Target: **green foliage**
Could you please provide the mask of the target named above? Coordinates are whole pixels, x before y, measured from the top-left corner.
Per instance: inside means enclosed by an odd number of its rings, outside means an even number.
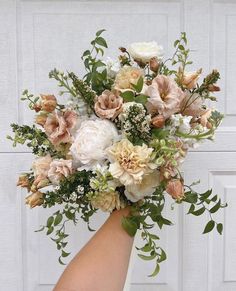
[[[88,109],[88,114],[92,114],[90,113],[94,110],[94,106],[96,94],[87,84],[87,83],[81,80],[72,72],[70,74],[69,72],[69,77],[72,81],[74,88],[75,88],[76,96],[78,96],[88,105],[89,111]]]
[[[32,110],[34,110],[35,106],[36,106],[38,101],[39,101],[40,97],[36,96],[35,97],[32,93],[31,95],[27,89],[23,91],[21,99],[23,101],[28,100],[29,102],[28,107]]]
[[[85,82],[95,91],[96,91],[98,95],[102,93],[105,89],[111,89],[111,86],[113,82],[108,76],[107,73],[106,64],[99,59],[98,57],[99,55],[103,56],[104,54],[104,48],[108,48],[106,40],[100,35],[106,30],[103,30],[105,29],[100,30],[96,33],[96,37],[91,42],[92,48],[89,50],[84,51],[82,58],[85,68],[87,72],[85,76],[84,77]]]
[[[47,135],[40,129],[39,129],[34,125],[31,127],[27,125],[22,125],[22,126],[13,123],[11,125],[14,135],[14,137],[8,136],[6,137],[13,142],[13,147],[16,147],[17,144],[26,144],[26,146],[32,149],[33,154],[40,156],[45,156],[48,152],[52,156],[61,158],[64,157],[63,153],[56,150],[55,149],[54,147],[48,139]]]
[[[175,41],[174,43],[175,51],[172,57],[167,59],[164,63],[161,64],[159,70],[159,74],[170,75],[174,74],[177,75],[177,71],[172,69],[169,69],[166,64],[169,62],[170,62],[172,66],[177,65],[177,64],[181,66],[183,70],[184,71],[187,65],[193,64],[191,63],[193,62],[188,60],[189,58],[190,49],[187,48],[187,39],[186,34],[185,32],[181,32],[180,38]]]
[[[78,171],[61,181],[59,187],[53,191],[47,191],[44,196],[44,201],[42,206],[45,208],[49,208],[54,206],[58,204],[63,204],[63,209],[57,211],[50,216],[47,220],[46,224],[37,231],[41,231],[45,230],[47,235],[55,235],[51,239],[56,243],[58,251],[62,251],[58,261],[62,264],[64,264],[63,259],[70,254],[64,250],[68,243],[65,239],[69,236],[66,232],[66,226],[70,221],[76,225],[78,221],[78,216],[84,220],[87,224],[89,230],[93,231],[90,226],[90,218],[97,210],[92,208],[87,197],[86,193],[92,190],[90,186],[90,180],[94,175],[90,172],[82,171]],[[81,189],[83,190],[81,193]]]
[[[219,234],[222,234],[223,228],[223,227],[222,223],[218,223],[213,219],[212,214],[216,212],[221,208],[225,208],[228,204],[223,204],[221,203],[221,199],[216,195],[212,195],[212,189],[205,191],[207,192],[201,193],[197,193],[197,192],[193,190],[191,186],[185,186],[190,190],[186,192],[185,191],[185,196],[183,200],[181,201],[186,202],[191,204],[187,213],[195,216],[199,216],[207,212],[208,212],[210,219],[207,223],[204,229],[203,233],[205,234],[212,231],[213,230],[215,226],[217,226],[217,230]]]
[[[77,93],[75,89],[70,82],[68,75],[63,72],[61,72],[55,68],[53,70],[49,72],[49,77],[50,79],[54,79],[58,82],[58,86],[61,88],[64,88],[60,91],[60,95],[62,95],[66,93],[68,93],[75,97],[77,96]]]

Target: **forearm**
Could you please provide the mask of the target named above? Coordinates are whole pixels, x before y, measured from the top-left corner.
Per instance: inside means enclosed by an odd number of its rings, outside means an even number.
[[[123,210],[113,212],[104,224],[74,258],[64,272],[54,290],[55,291],[69,290],[78,291],[122,291],[125,282],[129,261],[131,251],[133,243],[133,238],[128,235],[123,229],[121,225],[121,217],[127,215],[129,210],[127,208]]]

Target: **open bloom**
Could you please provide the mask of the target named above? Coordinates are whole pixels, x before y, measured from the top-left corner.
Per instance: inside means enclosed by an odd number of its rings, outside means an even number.
[[[95,119],[97,120],[89,120],[83,121],[81,125],[76,134],[75,139],[70,149],[72,155],[75,161],[79,162],[84,165],[91,168],[91,167],[100,162],[103,162],[107,155],[105,150],[114,143],[113,142],[118,140],[118,133],[116,128],[112,122],[105,120]]]
[[[98,192],[91,200],[91,205],[95,208],[100,209],[104,212],[111,212],[115,209],[120,210],[120,209],[125,207],[125,205],[121,199],[120,201],[119,193],[118,193],[115,191],[110,191],[108,192],[104,191],[102,192]]]
[[[68,110],[64,112],[55,112],[51,114],[49,114],[44,125],[45,132],[47,135],[52,144],[57,145],[61,143],[67,143],[71,142],[71,137],[70,130],[73,129],[76,124],[77,119],[77,115],[74,111],[70,110]]]
[[[35,177],[41,175],[43,177],[47,177],[50,166],[50,164],[52,161],[52,159],[50,155],[49,154],[43,157],[40,157],[34,160],[33,165],[32,163],[32,168]]]
[[[184,94],[184,97],[182,101],[180,106],[182,115],[186,115],[195,117],[200,115],[205,111],[202,106],[203,106],[204,99],[198,94],[196,93],[193,94],[188,91],[187,90]]]
[[[139,200],[144,198],[146,196],[150,196],[154,192],[156,187],[160,184],[160,173],[157,171],[153,171],[152,173],[145,175],[140,183],[138,183],[126,186],[125,194],[128,199],[133,202],[135,202]]]
[[[174,80],[168,76],[160,75],[153,79],[152,84],[147,88],[146,93],[149,96],[147,106],[149,113],[158,113],[166,119],[172,115],[180,110],[180,104],[183,97],[183,93]]]
[[[51,182],[55,185],[59,185],[60,181],[71,174],[72,174],[72,160],[69,160],[60,159],[56,160],[53,160],[50,165],[50,168],[48,172],[48,177]]]
[[[157,167],[152,161],[151,155],[153,151],[153,148],[148,148],[146,144],[144,144],[141,146],[136,146],[131,143],[128,139],[124,139],[108,148],[107,152],[111,162],[109,169],[110,172],[113,177],[119,179],[120,182],[126,186],[131,185],[138,183],[142,181],[144,175],[149,173]]]
[[[117,74],[115,79],[114,88],[115,89],[122,92],[128,89],[132,89],[132,84],[134,84],[136,85],[139,79],[139,78],[143,76],[143,72],[141,69],[129,66],[123,66]]]
[[[94,109],[95,109],[96,114],[101,118],[112,119],[116,118],[116,117],[121,111],[122,110],[123,98],[114,94],[114,93],[108,90],[105,90],[101,95],[97,97]]]
[[[156,58],[161,59],[163,55],[163,50],[162,46],[159,45],[154,41],[150,42],[140,42],[132,43],[128,49],[129,54],[131,55],[134,60],[140,62],[144,63],[144,64],[149,62],[152,58]]]

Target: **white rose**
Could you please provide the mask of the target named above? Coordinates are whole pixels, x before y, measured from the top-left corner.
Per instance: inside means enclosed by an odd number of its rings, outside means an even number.
[[[128,199],[133,202],[137,202],[138,200],[142,199],[146,196],[148,196],[152,195],[155,190],[155,189],[160,183],[160,173],[157,171],[155,171],[150,174],[146,175],[145,175],[141,182],[141,183],[126,186],[125,194]]]
[[[142,42],[132,43],[129,48],[128,51],[134,60],[139,61],[140,61],[143,63],[147,63],[151,60],[149,59],[155,58],[162,59],[163,55],[163,50],[162,46],[160,46],[154,41],[150,42]]]
[[[116,128],[113,123],[107,120],[101,120],[98,119],[94,120],[89,120],[83,121],[80,127],[77,132],[73,143],[70,149],[72,155],[75,161],[87,166],[83,168],[89,168],[93,167],[96,163],[101,162],[106,158],[106,149],[113,144],[113,142],[118,140],[119,136]]]

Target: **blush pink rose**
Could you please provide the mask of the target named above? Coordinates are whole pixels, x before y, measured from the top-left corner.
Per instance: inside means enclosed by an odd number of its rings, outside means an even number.
[[[44,125],[45,132],[47,135],[52,144],[57,145],[61,144],[62,143],[67,143],[71,142],[71,137],[70,130],[74,128],[76,124],[77,118],[77,113],[71,110],[68,110],[64,112],[55,112],[49,115],[48,116]]]
[[[149,97],[148,99],[147,108],[149,112],[155,114],[159,113],[161,115],[166,119],[172,115],[180,110],[180,104],[183,98],[183,92],[172,78],[168,76],[163,75],[159,75],[153,79],[152,84],[147,88],[146,93]]]
[[[60,181],[71,174],[72,174],[72,160],[69,160],[60,159],[56,160],[53,160],[50,165],[50,168],[48,173],[48,177],[53,184],[55,185],[59,185]]]

